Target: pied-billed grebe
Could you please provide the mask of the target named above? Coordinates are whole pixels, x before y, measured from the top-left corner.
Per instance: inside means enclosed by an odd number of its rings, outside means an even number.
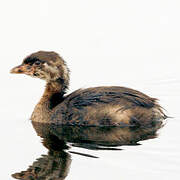
[[[45,91],[40,101],[36,106],[33,113],[32,112],[31,120],[35,122],[71,125],[92,126],[114,126],[123,125],[141,127],[155,127],[160,128],[159,124],[161,124],[166,117],[156,99],[148,96],[138,91],[124,87],[115,86],[105,87],[97,87],[85,89],[80,89],[68,95],[65,94],[69,84],[69,71],[65,62],[58,54],[54,52],[39,51],[32,54],[25,58],[22,64],[12,69],[10,73],[25,74],[34,77],[46,80],[47,83]]]

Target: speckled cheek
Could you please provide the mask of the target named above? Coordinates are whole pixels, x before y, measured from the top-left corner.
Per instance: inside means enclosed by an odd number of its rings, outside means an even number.
[[[27,75],[34,76],[35,71],[36,72],[34,67],[29,68],[28,66],[27,69],[25,73]]]
[[[47,73],[45,75],[47,80],[57,80],[55,79],[59,78],[60,74],[59,76],[59,69],[58,71],[57,67],[55,67],[49,66],[46,62],[44,65],[44,71]]]

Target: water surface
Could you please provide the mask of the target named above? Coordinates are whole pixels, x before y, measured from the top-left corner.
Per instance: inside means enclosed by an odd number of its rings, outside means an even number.
[[[51,139],[45,138],[43,140],[43,144],[51,150],[46,150],[43,145],[37,142],[39,138],[36,134],[31,132],[32,131],[31,122],[26,122],[20,129],[26,128],[31,134],[32,139],[27,139],[24,141],[24,137],[18,141],[23,140],[23,142],[16,142],[18,143],[13,149],[14,153],[16,153],[16,160],[11,167],[13,167],[12,171],[7,173],[12,174],[21,172],[21,174],[15,174],[14,177],[18,178],[20,175],[28,179],[27,177],[35,177],[34,173],[42,176],[40,177],[50,177],[54,179],[61,177],[60,179],[95,179],[128,179],[132,178],[139,179],[160,179],[158,178],[168,179],[174,177],[174,179],[178,179],[179,173],[179,156],[178,145],[173,137],[178,131],[180,125],[174,119],[173,121],[169,120],[167,125],[160,131],[160,136],[149,140],[140,141],[139,144],[119,146],[120,145],[110,144],[106,141],[97,146],[97,142],[88,141],[83,143],[77,141],[73,143],[72,142],[67,144],[70,148],[67,147],[57,139],[51,136]],[[71,128],[70,132],[67,128],[63,132],[59,134],[59,139],[66,138],[69,140],[72,138],[71,133],[80,131],[79,130]],[[53,129],[53,131],[57,136],[56,132],[62,132],[61,126]],[[40,131],[46,128],[42,126],[36,125],[36,130]],[[169,137],[168,132],[172,127],[174,131]],[[96,128],[92,130],[86,129],[85,131],[99,132]],[[115,131],[127,131],[127,128],[118,130],[116,127]],[[44,134],[44,138],[50,135]],[[60,150],[63,146],[66,150]],[[68,135],[64,135],[65,131]],[[31,166],[29,170],[27,166]],[[77,139],[78,134],[74,139]],[[109,134],[109,129],[107,130]],[[104,132],[104,130],[100,129]]]
[[[58,171],[62,177],[68,180],[81,180],[101,179],[105,180],[114,179],[134,179],[141,180],[148,179],[146,180],[158,179],[169,180],[170,178],[175,180],[180,178],[180,150],[179,137],[180,121],[179,123],[180,114],[178,105],[179,103],[179,96],[178,98],[179,90],[177,84],[172,83],[171,86],[166,86],[166,91],[164,91],[164,86],[157,85],[157,87],[152,85],[151,91],[161,100],[161,104],[168,110],[167,114],[175,117],[168,119],[166,125],[158,132],[159,136],[156,138],[152,138],[137,142],[141,145],[133,144],[135,145],[120,145],[116,146],[110,143],[108,147],[104,147],[103,144],[96,146],[92,146],[92,142],[84,146],[83,148],[82,143],[76,142],[74,147],[72,142],[67,144],[70,148],[63,151],[56,149],[59,152],[55,154],[51,152],[41,143],[42,139],[37,133],[33,127],[30,120],[18,118],[22,115],[20,114],[8,114],[8,119],[6,118],[2,119],[2,123],[3,127],[1,133],[2,138],[1,159],[3,171],[1,173],[1,179],[14,179],[10,175],[27,170],[29,166],[49,163],[48,166],[44,165],[44,168],[49,167],[53,160],[57,166]],[[53,131],[55,134],[60,131],[53,127]],[[70,133],[68,132],[68,141],[72,138]],[[17,112],[25,113],[15,107]],[[65,136],[63,133],[58,136]],[[36,172],[40,171],[37,167]]]

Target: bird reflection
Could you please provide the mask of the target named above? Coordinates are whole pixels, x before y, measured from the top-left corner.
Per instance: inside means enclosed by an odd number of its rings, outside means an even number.
[[[61,125],[42,123],[36,122],[32,122],[33,126],[37,133],[37,135],[43,138],[44,145],[49,149],[58,148],[67,149],[67,143],[71,143],[72,145],[89,149],[93,148],[94,149],[102,148],[102,146],[108,147],[126,145],[136,145],[139,141],[154,138],[157,136],[157,131],[162,125],[162,121],[161,123],[160,121],[155,124],[151,124],[144,127],[144,126],[139,127],[135,126],[122,125],[116,126],[85,126],[71,125],[73,126],[67,125]]]
[[[38,159],[25,171],[19,172],[21,173],[16,173],[11,176],[15,178],[15,179],[28,180],[43,180],[47,179],[52,180],[64,180],[66,177],[68,173],[69,167],[71,163],[71,158],[70,154],[63,151],[55,152],[50,151],[49,150],[48,155],[43,155]]]
[[[67,177],[69,170],[71,162],[71,153],[93,158],[99,158],[89,154],[84,154],[79,152],[69,151],[70,147],[74,146],[94,150],[121,150],[118,146],[125,145],[138,145],[138,142],[142,140],[151,139],[157,137],[157,128],[159,129],[162,125],[160,121],[158,124],[145,127],[117,126],[69,126],[50,124],[44,123],[32,122],[32,124],[37,133],[37,135],[41,137],[43,145],[49,150],[47,155],[43,155],[39,158],[25,171],[11,175],[16,179],[27,180],[47,180],[45,179],[54,180],[63,180]]]

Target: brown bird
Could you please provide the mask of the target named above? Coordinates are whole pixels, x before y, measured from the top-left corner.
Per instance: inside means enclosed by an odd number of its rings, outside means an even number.
[[[137,127],[135,128],[144,127],[152,128],[154,130],[158,130],[162,126],[164,118],[168,117],[164,114],[162,109],[155,98],[152,98],[138,91],[129,88],[116,86],[87,88],[88,89],[80,89],[68,95],[65,95],[69,85],[69,70],[64,60],[55,52],[39,51],[30,55],[24,59],[22,64],[12,69],[10,73],[24,74],[45,80],[47,82],[44,94],[35,108],[30,119],[34,122],[45,123],[52,123],[60,125],[69,125],[92,126],[120,126]]]

